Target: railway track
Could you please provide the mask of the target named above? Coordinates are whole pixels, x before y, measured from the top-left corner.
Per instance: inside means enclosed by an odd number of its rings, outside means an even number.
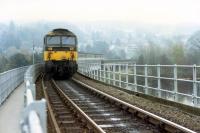
[[[186,132],[195,133],[195,132],[155,115],[111,96],[95,89],[75,79],[71,80],[59,81],[49,80],[51,81],[44,81],[43,87],[45,96],[47,99],[49,111],[54,128],[56,132],[110,132],[114,132],[135,133],[139,132],[143,133],[147,133],[172,132],[172,133],[179,132]]]
[[[79,120],[77,116],[75,115],[73,111],[62,96],[60,95],[51,81],[47,81],[43,80],[42,83],[45,99],[47,99],[48,114],[50,121],[51,129],[52,130],[48,132],[59,133],[65,133],[63,132],[71,133],[75,133],[73,132],[80,133],[88,132],[87,128],[85,128]]]

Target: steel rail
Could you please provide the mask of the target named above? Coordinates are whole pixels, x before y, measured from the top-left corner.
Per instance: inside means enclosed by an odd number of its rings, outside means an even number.
[[[45,77],[42,77],[42,87],[46,101],[47,101],[47,105],[51,120],[52,120],[54,128],[55,128],[56,133],[61,133],[61,131],[59,127],[53,112],[53,108],[52,110],[51,106],[49,102],[49,98],[47,94],[45,85],[44,84],[44,79],[43,78]]]
[[[76,78],[72,78],[72,80],[81,85],[87,88],[92,91],[102,95],[103,96],[113,101],[131,109],[143,114],[146,116],[148,116],[148,118],[152,118],[158,121],[159,121],[159,123],[166,125],[164,126],[169,126],[173,128],[178,129],[180,131],[188,133],[196,133],[196,132],[189,129],[180,125],[170,121],[166,119],[149,112],[144,110],[140,108],[123,101],[112,96],[96,89],[80,81],[75,79]],[[169,130],[170,132],[170,129],[166,129]]]
[[[66,99],[73,107],[83,118],[84,116],[85,121],[86,119],[88,123],[93,127],[94,131],[98,132],[99,133],[105,133],[105,131],[99,126],[87,115],[71,100],[63,91],[56,83],[53,79],[52,82],[55,86],[58,92],[62,94]]]

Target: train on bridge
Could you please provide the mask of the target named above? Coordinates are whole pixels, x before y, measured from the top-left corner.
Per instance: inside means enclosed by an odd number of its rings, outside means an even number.
[[[78,56],[77,47],[78,44],[76,35],[67,29],[55,29],[46,34],[44,38],[44,43],[43,52],[44,54],[43,59],[45,63],[45,73],[51,76],[62,77],[70,77],[76,72],[78,68],[77,61]]]

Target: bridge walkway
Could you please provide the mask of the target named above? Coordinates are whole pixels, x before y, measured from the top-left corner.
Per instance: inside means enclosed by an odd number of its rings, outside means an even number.
[[[14,90],[8,98],[3,104],[0,108],[0,133],[21,133],[20,126],[20,120],[22,112],[24,105],[24,95],[25,85],[23,82],[19,87]]]

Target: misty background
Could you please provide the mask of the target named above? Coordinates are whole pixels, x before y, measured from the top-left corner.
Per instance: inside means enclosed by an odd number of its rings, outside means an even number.
[[[200,10],[199,6],[200,2],[199,0],[170,0],[166,1],[154,0],[108,0],[83,0],[59,0],[55,1],[51,0],[0,0],[0,72],[10,69],[26,65],[32,64],[33,44],[36,63],[42,61],[43,38],[45,34],[55,28],[67,28],[76,34],[78,38],[78,42],[79,51],[84,52],[96,53],[105,55],[105,58],[118,59],[131,59],[138,64],[195,64],[199,65],[200,61],[199,57],[200,53],[200,21],[199,14]]]
[[[96,53],[100,54],[104,54],[105,58],[114,59],[132,59],[138,64],[200,64],[200,27],[196,25],[185,25],[173,26],[146,24],[139,23],[117,22],[102,21],[92,22],[81,22],[71,23],[67,22],[43,21],[28,23],[23,23],[21,24],[14,21],[10,21],[9,23],[0,23],[0,70],[1,72],[9,69],[22,66],[31,64],[32,62],[33,44],[35,57],[36,62],[41,62],[42,60],[43,38],[45,34],[55,28],[66,28],[70,30],[76,34],[78,38],[78,51],[83,52]]]

